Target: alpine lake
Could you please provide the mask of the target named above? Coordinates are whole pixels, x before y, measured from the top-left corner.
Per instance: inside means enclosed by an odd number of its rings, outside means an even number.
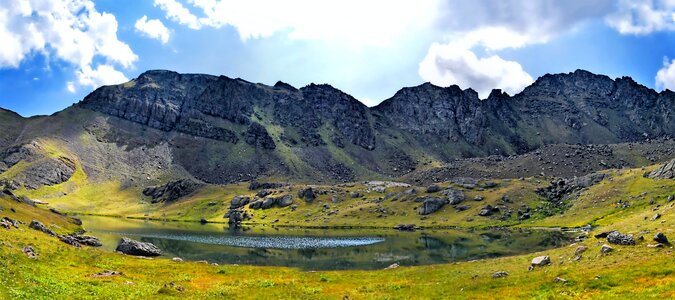
[[[550,229],[427,229],[410,232],[403,232],[392,229],[317,229],[259,226],[232,229],[226,224],[183,222],[169,222],[94,216],[80,216],[88,233],[101,239],[104,249],[114,251],[121,236],[154,244],[162,250],[165,258],[179,257],[186,260],[223,264],[285,266],[308,270],[382,269],[395,263],[404,266],[437,264],[508,256],[536,252],[568,244],[573,233]]]

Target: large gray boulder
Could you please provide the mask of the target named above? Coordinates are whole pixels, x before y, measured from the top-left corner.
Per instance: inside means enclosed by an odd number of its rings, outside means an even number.
[[[137,256],[159,256],[163,253],[160,249],[151,243],[141,242],[126,238],[122,238],[117,246],[116,250],[125,254]]]
[[[447,200],[438,198],[430,197],[425,197],[427,198],[422,198],[415,201],[421,202],[420,201],[423,203],[419,210],[419,214],[422,215],[427,215],[435,212],[439,210],[446,204],[447,204]]]
[[[657,179],[675,179],[675,159],[674,159],[669,162],[663,165],[651,172],[647,175],[648,178]]]
[[[235,196],[232,200],[230,205],[230,209],[236,209],[242,207],[246,205],[251,201],[250,197],[239,195],[241,196]]]
[[[465,200],[465,196],[463,192],[460,190],[458,190],[450,188],[451,189],[448,189],[443,192],[447,197],[448,201],[450,205],[456,205],[461,203]]]
[[[53,231],[40,222],[33,219],[29,225],[29,228],[43,232],[51,236],[57,236],[57,234]]]
[[[607,240],[609,243],[621,245],[635,245],[635,241],[632,234],[623,234],[617,231],[611,231],[607,236]]]
[[[180,179],[180,180],[168,182],[164,185],[145,188],[143,191],[143,195],[152,197],[151,203],[158,203],[162,202],[167,203],[172,202],[193,193],[203,187],[205,184],[186,179]]]

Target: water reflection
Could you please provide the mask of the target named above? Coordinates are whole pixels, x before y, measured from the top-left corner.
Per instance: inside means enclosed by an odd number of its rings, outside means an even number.
[[[99,217],[83,217],[84,226],[93,234],[101,238],[105,248],[113,250],[120,237],[124,236],[155,244],[169,257],[177,256],[190,260],[205,260],[222,264],[241,264],[287,266],[311,270],[352,269],[381,269],[393,263],[404,265],[433,264],[519,254],[538,251],[564,244],[569,239],[560,231],[514,230],[429,230],[413,232],[399,232],[392,230],[367,230],[359,229],[337,230],[266,228],[251,228],[247,230],[231,231],[225,226],[212,224],[202,225],[188,223],[156,222]]]

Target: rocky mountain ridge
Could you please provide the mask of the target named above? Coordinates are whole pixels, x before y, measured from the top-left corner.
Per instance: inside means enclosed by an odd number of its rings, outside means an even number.
[[[481,100],[475,91],[454,86],[443,88],[428,83],[402,89],[376,107],[369,108],[351,96],[326,84],[312,84],[298,89],[281,81],[272,86],[219,76],[152,70],[127,83],[99,88],[72,107],[48,117],[22,118],[7,111],[0,111],[0,125],[4,129],[0,136],[0,160],[11,154],[8,149],[45,139],[63,148],[62,160],[81,163],[87,174],[98,180],[143,180],[158,186],[169,180],[190,177],[209,183],[222,183],[251,180],[265,177],[304,181],[352,181],[362,179],[416,178],[425,182],[434,177],[491,174],[489,159],[471,164],[471,158],[492,157],[514,157],[498,171],[501,178],[543,173],[554,175],[583,175],[582,164],[600,165],[585,169],[589,171],[614,166],[634,166],[669,158],[666,149],[655,156],[644,150],[670,143],[669,136],[675,135],[675,93],[668,90],[658,93],[626,77],[615,79],[581,70],[571,73],[542,76],[522,92],[512,96],[495,89],[487,99]],[[631,145],[612,147],[613,160],[599,164],[600,155],[573,147],[583,159],[557,161],[551,158],[523,155],[549,145],[619,144],[637,142],[634,150]]]

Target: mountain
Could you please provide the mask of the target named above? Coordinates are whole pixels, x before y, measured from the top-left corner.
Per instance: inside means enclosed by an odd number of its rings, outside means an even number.
[[[673,140],[669,139],[675,132],[675,93],[668,91],[658,93],[626,77],[615,79],[581,70],[570,73],[543,76],[514,97],[495,89],[487,99],[481,100],[475,91],[452,86],[445,88],[426,83],[416,87],[404,88],[376,107],[369,108],[351,96],[328,85],[311,84],[299,89],[282,82],[270,86],[227,77],[153,70],[123,84],[99,88],[71,107],[53,115],[25,119],[9,111],[0,110],[0,180],[17,188],[68,181],[71,176],[92,182],[118,182],[123,186],[145,186],[161,184],[173,179],[188,178],[216,184],[257,179],[314,182],[340,182],[370,179],[418,178],[448,167],[456,168],[446,176],[488,176],[496,156],[503,168],[498,176],[513,177],[544,172],[560,176],[583,174],[599,168],[642,165],[652,161],[670,159]],[[555,149],[548,158],[535,160],[528,154],[538,149]],[[553,160],[557,150],[570,151],[577,160]],[[616,144],[601,151],[574,145]]]

